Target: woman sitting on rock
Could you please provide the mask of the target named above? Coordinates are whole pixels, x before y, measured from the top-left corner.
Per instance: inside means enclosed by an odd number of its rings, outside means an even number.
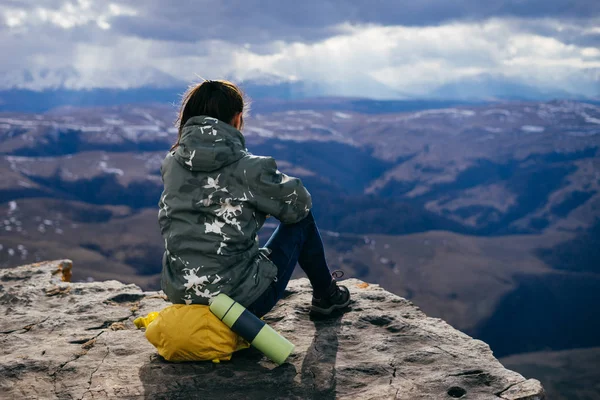
[[[220,293],[225,293],[259,317],[270,311],[281,297],[297,263],[301,266],[313,286],[312,312],[328,315],[334,310],[347,307],[351,297],[347,288],[336,283],[337,276],[331,274],[325,259],[323,243],[311,211],[311,197],[299,178],[289,176],[279,171],[274,158],[253,155],[246,148],[245,139],[241,132],[245,104],[241,91],[231,82],[207,80],[190,89],[184,96],[178,120],[179,130],[178,139],[165,158],[160,169],[165,189],[160,197],[158,218],[165,245],[161,283],[163,290],[171,302],[189,304],[208,304],[208,300]],[[257,233],[271,214],[281,222],[263,248],[259,248]]]

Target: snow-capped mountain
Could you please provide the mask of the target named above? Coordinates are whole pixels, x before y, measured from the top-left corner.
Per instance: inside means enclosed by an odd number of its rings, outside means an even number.
[[[4,90],[15,89],[25,89],[39,91],[51,89],[68,88],[73,88],[77,86],[81,77],[78,71],[72,67],[67,67],[58,69],[29,69],[15,70],[0,74],[0,89]]]
[[[300,80],[295,77],[287,77],[276,74],[269,73],[265,73],[258,71],[252,71],[242,76],[233,76],[228,79],[234,82],[238,82],[241,88],[252,98],[270,98],[290,100],[312,97],[317,97],[325,94],[322,87],[317,83]]]
[[[440,99],[486,100],[530,100],[573,99],[585,97],[579,94],[583,92],[572,92],[549,86],[545,87],[541,87],[502,75],[484,74],[477,75],[463,78],[441,85],[430,93],[429,97]]]
[[[352,84],[334,79],[321,81],[309,80],[301,80],[294,76],[290,77],[259,71],[252,71],[238,77],[234,76],[230,80],[237,82],[256,98],[299,99],[317,97],[345,97],[379,99],[400,99],[413,98],[414,96],[399,91],[370,77],[366,74]]]
[[[561,84],[569,90],[546,87],[539,87],[504,76],[484,74],[458,80],[441,85],[429,93],[413,94],[401,92],[385,84],[367,76],[352,83],[337,81],[333,78],[321,81],[308,80],[257,71],[251,71],[239,76],[230,76],[229,79],[239,84],[250,99],[300,100],[321,97],[343,97],[391,100],[421,99],[426,101],[449,100],[456,102],[471,102],[507,100],[600,99],[600,69],[590,69]],[[177,103],[190,82],[171,75],[156,68],[148,68],[137,70],[124,70],[116,72],[107,70],[79,71],[71,66],[59,69],[18,70],[0,75],[0,111],[18,111],[41,112],[63,106],[106,106],[139,103]]]
[[[0,75],[0,90],[10,90],[19,89],[39,92],[51,90],[82,90],[105,89],[134,89],[143,87],[152,88],[162,88],[184,86],[185,82],[155,68],[146,68],[134,70],[126,70],[116,71],[99,69],[80,71],[73,67],[63,67],[65,68],[50,69],[46,68],[14,70]]]

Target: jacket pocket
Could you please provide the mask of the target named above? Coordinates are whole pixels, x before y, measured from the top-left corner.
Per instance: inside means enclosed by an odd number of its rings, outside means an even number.
[[[259,270],[258,272],[262,278],[270,281],[275,279],[277,275],[278,269],[276,265],[272,261],[272,260],[267,257],[262,257],[262,255],[259,259],[259,267],[258,265]]]

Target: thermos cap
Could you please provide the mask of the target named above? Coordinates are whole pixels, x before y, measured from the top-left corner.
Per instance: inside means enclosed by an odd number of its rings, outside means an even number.
[[[236,302],[225,294],[222,293],[212,298],[209,301],[210,310],[220,319],[222,320],[227,312],[232,306]]]

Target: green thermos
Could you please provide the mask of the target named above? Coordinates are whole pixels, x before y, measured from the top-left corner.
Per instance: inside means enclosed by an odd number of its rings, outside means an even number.
[[[231,329],[264,354],[271,360],[280,365],[284,362],[294,349],[294,345],[278,333],[263,321],[258,318],[244,307],[225,294],[222,293],[209,300],[210,310],[214,314]]]

